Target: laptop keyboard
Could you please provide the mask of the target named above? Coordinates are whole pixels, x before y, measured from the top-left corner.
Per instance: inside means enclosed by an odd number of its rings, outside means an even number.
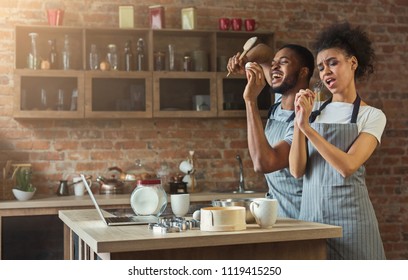
[[[124,216],[122,217],[107,217],[105,218],[108,223],[120,223],[133,222],[148,223],[152,223],[157,222],[157,217],[153,216]]]

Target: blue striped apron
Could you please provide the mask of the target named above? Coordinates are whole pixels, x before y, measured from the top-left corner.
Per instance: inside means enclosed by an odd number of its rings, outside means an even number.
[[[308,146],[308,159],[303,187],[303,195],[299,219],[341,226],[343,230],[343,238],[328,239],[328,259],[386,259],[376,217],[368,193],[365,181],[365,165],[360,166],[358,170],[347,178],[342,177],[318,152],[309,141]],[[316,117],[332,99],[327,100],[319,109],[311,114],[311,126],[331,144],[346,152],[358,136],[358,128],[356,122],[360,105],[360,99],[358,95],[353,104],[353,111],[350,124],[324,123],[313,123]]]
[[[280,217],[298,218],[299,215],[302,191],[302,179],[295,179],[290,173],[288,167],[274,172],[264,174],[269,188],[269,190],[265,197],[277,199],[279,204],[278,213]],[[294,118],[294,113],[285,121],[279,121],[274,118],[275,111],[280,104],[280,102],[273,105],[270,110],[268,119],[265,128],[265,134],[268,141],[271,146],[284,139],[285,133],[290,123]]]

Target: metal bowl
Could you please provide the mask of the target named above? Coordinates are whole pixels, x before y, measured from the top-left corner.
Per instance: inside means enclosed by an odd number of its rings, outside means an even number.
[[[255,219],[252,214],[250,210],[250,205],[254,198],[235,198],[233,199],[227,199],[213,200],[212,203],[213,206],[223,207],[234,206],[241,206],[245,207],[246,211],[246,223],[251,224],[251,223],[255,223]]]

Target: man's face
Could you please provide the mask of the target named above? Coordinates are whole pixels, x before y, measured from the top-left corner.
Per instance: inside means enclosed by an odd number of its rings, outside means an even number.
[[[295,52],[288,48],[284,48],[277,52],[271,65],[270,72],[272,83],[272,92],[284,94],[288,91],[296,86],[299,76],[301,68]]]

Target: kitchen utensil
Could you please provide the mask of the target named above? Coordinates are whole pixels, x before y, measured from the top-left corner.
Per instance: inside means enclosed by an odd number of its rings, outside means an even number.
[[[128,173],[124,172],[121,168],[114,166],[116,167],[111,167],[107,169],[110,171],[116,170],[120,173],[119,178],[122,181],[128,181],[133,182],[131,181],[136,181],[136,176],[133,174]]]
[[[69,189],[67,180],[60,180],[60,183],[57,191],[57,195],[60,196],[68,196],[69,194]]]
[[[107,179],[101,176],[99,176],[98,175],[97,180],[100,184],[100,194],[123,194],[124,192],[124,183],[113,176],[109,179]]]
[[[241,60],[249,50],[253,47],[257,40],[257,37],[255,36],[247,40],[243,47],[243,51],[239,58],[239,60]],[[230,72],[228,72],[227,77],[232,73]]]
[[[200,228],[203,231],[229,231],[244,230],[246,229],[245,214],[245,207],[237,206],[232,206],[230,207],[207,207],[201,209]]]
[[[253,200],[254,202],[254,198],[236,198],[232,199],[226,199],[214,200],[212,201],[212,205],[216,207],[223,207],[236,206],[240,206],[245,207],[246,211],[246,217],[245,219],[247,224],[255,223],[255,219],[251,212],[250,211],[250,205]]]

